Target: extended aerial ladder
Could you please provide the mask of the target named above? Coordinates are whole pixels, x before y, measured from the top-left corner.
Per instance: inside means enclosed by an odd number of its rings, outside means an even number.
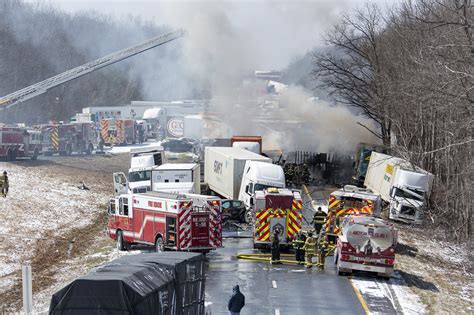
[[[48,90],[64,83],[75,79],[92,72],[145,51],[172,41],[184,35],[184,30],[179,30],[164,35],[158,36],[134,46],[130,47],[108,55],[69,70],[47,79],[14,92],[0,98],[0,109],[6,109],[39,95],[44,93]]]

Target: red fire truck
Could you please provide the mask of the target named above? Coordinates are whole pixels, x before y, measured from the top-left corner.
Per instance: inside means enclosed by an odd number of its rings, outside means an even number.
[[[81,153],[91,154],[94,149],[97,145],[98,134],[93,123],[80,123],[62,124],[47,124],[38,126],[42,133],[44,154],[49,156],[54,154],[65,155],[71,155],[72,153],[76,153],[83,154]]]
[[[387,223],[381,219],[376,218],[369,216],[358,216],[350,215],[345,217],[341,225],[341,230],[338,237],[337,244],[334,257],[337,269],[339,275],[357,270],[377,273],[379,276],[390,277],[394,270],[395,256],[395,250],[397,243],[397,231],[392,224]]]
[[[276,229],[279,233],[279,240],[281,245],[286,246],[290,245],[292,240],[301,229],[303,216],[302,211],[302,200],[300,191],[278,188],[268,188],[262,191],[257,191],[255,195],[255,205],[253,211],[254,215],[253,234],[253,238],[254,248],[268,248],[271,243],[271,236]]]
[[[41,135],[34,131],[30,132],[23,128],[16,127],[0,126],[0,158],[12,161],[22,157],[28,157],[34,160],[42,153],[42,147],[40,139]]]
[[[103,141],[105,145],[135,144],[136,140],[135,122],[133,119],[115,118],[108,118],[100,120],[100,134]]]
[[[149,192],[141,194],[123,194],[110,200],[109,205],[108,233],[111,238],[117,240],[117,247],[121,250],[128,250],[132,244],[143,244],[155,246],[156,251],[162,251],[166,249],[181,251],[196,251],[207,252],[222,246],[222,237],[221,202],[219,197],[190,194],[177,194],[161,192]]]

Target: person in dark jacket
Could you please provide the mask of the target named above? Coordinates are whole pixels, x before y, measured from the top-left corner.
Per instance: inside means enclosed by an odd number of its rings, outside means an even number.
[[[275,230],[272,237],[271,250],[271,264],[281,264],[280,259],[280,251],[279,236],[278,230]]]
[[[241,309],[244,307],[245,303],[245,297],[240,291],[239,285],[235,285],[233,288],[233,293],[228,303],[228,307],[229,313],[231,315],[236,315],[240,314]]]

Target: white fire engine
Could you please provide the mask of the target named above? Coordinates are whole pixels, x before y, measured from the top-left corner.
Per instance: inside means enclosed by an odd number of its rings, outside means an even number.
[[[334,256],[337,267],[338,274],[349,273],[354,270],[358,270],[377,273],[382,276],[386,277],[390,277],[394,270],[395,256],[395,250],[397,243],[397,231],[392,224],[389,224],[380,219],[368,216],[358,216],[350,215],[345,217],[341,225],[341,230],[337,242],[336,251]]]
[[[279,231],[279,238],[280,244],[284,246],[289,245],[301,228],[302,222],[302,200],[300,192],[281,188],[268,188],[262,191],[257,191],[255,195],[255,205],[253,211],[254,214],[253,235],[254,248],[268,248],[271,243],[271,236],[275,231]]]
[[[141,194],[123,194],[110,200],[109,207],[108,233],[111,238],[117,240],[117,247],[121,250],[128,250],[132,244],[145,244],[154,246],[158,252],[167,249],[181,251],[196,251],[207,252],[222,246],[222,235],[221,202],[219,197],[190,194],[177,194],[161,192],[149,192]]]

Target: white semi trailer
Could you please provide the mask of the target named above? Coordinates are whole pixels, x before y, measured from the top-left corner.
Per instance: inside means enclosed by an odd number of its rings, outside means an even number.
[[[205,152],[205,166],[204,181],[209,187],[214,192],[225,198],[243,201],[247,209],[251,209],[254,203],[254,196],[256,191],[261,191],[266,188],[272,187],[281,188],[285,188],[285,178],[283,170],[281,166],[272,164],[272,159],[240,148],[228,147],[206,147]]]
[[[423,210],[430,195],[434,177],[434,175],[415,166],[403,159],[376,152],[372,152],[364,183],[366,187],[381,195],[382,200],[389,204],[389,219],[418,224],[422,223],[423,217]]]

